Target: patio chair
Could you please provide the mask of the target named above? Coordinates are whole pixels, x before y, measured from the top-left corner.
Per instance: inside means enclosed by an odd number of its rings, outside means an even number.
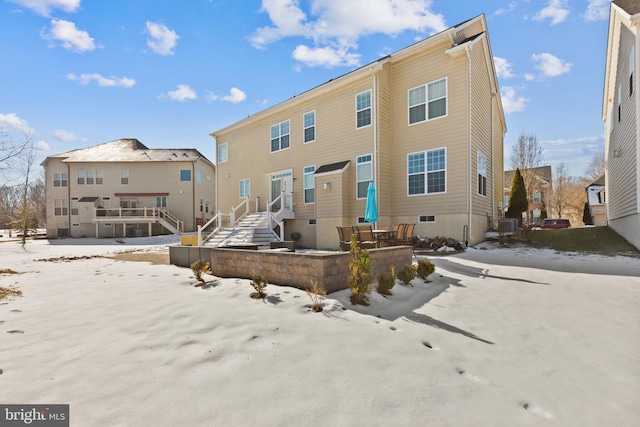
[[[353,231],[352,227],[337,226],[339,236],[340,246],[340,250],[345,251],[349,251],[351,247],[351,236],[353,235]]]
[[[404,233],[406,224],[397,224],[392,226],[392,235],[390,239],[389,240],[389,245],[393,246],[402,245],[402,241],[404,238]]]
[[[352,230],[356,233],[359,247],[365,249],[376,248],[378,243],[374,238],[371,225],[363,225],[361,226],[354,226]]]

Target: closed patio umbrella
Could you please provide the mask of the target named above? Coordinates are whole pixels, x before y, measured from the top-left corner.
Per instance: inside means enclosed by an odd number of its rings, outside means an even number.
[[[365,221],[370,222],[378,222],[378,215],[376,199],[376,190],[373,182],[370,182],[368,189],[367,195],[367,199],[365,215]]]

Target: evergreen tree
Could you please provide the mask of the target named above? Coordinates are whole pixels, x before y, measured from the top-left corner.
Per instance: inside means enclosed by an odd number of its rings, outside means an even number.
[[[593,225],[593,220],[591,215],[589,205],[587,201],[584,206],[583,216],[582,219],[584,224],[587,225]]]
[[[525,187],[524,180],[518,167],[514,175],[510,195],[509,205],[506,216],[509,218],[517,218],[520,225],[522,218],[522,213],[528,211],[528,201]]]

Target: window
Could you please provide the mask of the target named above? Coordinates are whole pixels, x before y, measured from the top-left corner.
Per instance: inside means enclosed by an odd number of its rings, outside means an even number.
[[[217,162],[220,163],[227,162],[228,160],[228,142],[224,142],[226,143],[223,143],[218,146],[217,157]]]
[[[86,184],[89,185],[93,185],[94,183],[94,171],[87,171],[86,174]]]
[[[156,207],[162,208],[166,208],[167,206],[167,197],[165,196],[157,196],[156,199]]]
[[[617,104],[618,122],[622,121],[621,120],[621,84],[619,84],[617,88]]]
[[[307,113],[303,115],[304,140],[304,144],[305,143],[311,142],[315,140],[315,110]]]
[[[66,199],[54,199],[54,215],[57,216],[64,216],[68,215],[68,200]]]
[[[422,152],[408,154],[408,164],[407,168],[408,176],[408,195],[415,195],[442,193],[446,192],[446,148],[439,149]]]
[[[110,209],[111,208],[111,204],[110,197],[103,197],[102,200],[102,207],[106,209]]]
[[[200,198],[200,212],[203,212],[204,210],[204,199],[202,198]]]
[[[633,95],[634,86],[633,83],[633,77],[635,65],[635,46],[632,46],[631,49],[629,56],[629,96]]]
[[[420,215],[418,219],[418,222],[421,223],[434,223],[436,222],[436,218],[435,215]]]
[[[129,182],[129,171],[125,169],[121,170],[121,184],[123,185],[127,185]]]
[[[209,212],[209,208],[210,202],[207,198],[205,201],[205,212],[207,213]]]
[[[370,90],[356,95],[356,106],[357,120],[356,127],[359,128],[371,125],[371,92]]]
[[[67,187],[68,185],[68,175],[65,173],[54,173],[53,176],[53,181],[54,187]]]
[[[85,183],[85,175],[86,175],[84,170],[78,170],[77,173],[77,184],[80,185],[84,185]]]
[[[290,144],[290,124],[289,119],[278,124],[271,126],[271,152],[275,152],[284,149],[289,148]]]
[[[96,172],[96,184],[98,185],[102,185],[104,182],[104,171],[99,170],[97,171]]]
[[[191,170],[187,170],[189,169],[185,170],[180,170],[180,181],[189,182],[191,181]]]
[[[317,222],[316,219],[308,219],[308,226],[316,226]]]
[[[239,181],[239,197],[241,198],[250,197],[250,179],[244,179]]]
[[[304,176],[303,180],[304,194],[304,203],[306,204],[315,202],[315,178],[314,174],[316,169],[315,166],[308,166],[304,168]]]
[[[78,209],[78,198],[72,198],[71,201],[71,215],[77,215],[79,214]]]
[[[196,171],[196,181],[197,183],[201,183],[202,181],[202,176],[201,171]]]
[[[409,124],[425,121],[426,119],[426,87],[425,85],[412,89],[410,89],[408,93],[409,111]]]
[[[366,198],[369,184],[372,180],[372,154],[367,154],[369,155],[358,156],[356,160],[356,170],[357,192],[357,198],[359,199]]]
[[[447,115],[447,79],[445,78],[408,90],[409,124],[417,123]]]
[[[80,227],[80,224],[78,223],[72,223],[72,227]]]
[[[477,154],[477,163],[478,185],[478,192],[480,195],[487,196],[487,160],[485,156],[484,156],[482,152],[478,151]]]
[[[534,192],[533,197],[533,203],[542,203],[542,192]]]

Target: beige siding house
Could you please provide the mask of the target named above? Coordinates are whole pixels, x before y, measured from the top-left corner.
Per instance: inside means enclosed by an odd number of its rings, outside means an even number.
[[[42,164],[45,170],[47,204],[46,213],[47,236],[51,238],[62,237],[105,237],[146,236],[196,230],[196,226],[213,216],[215,196],[215,176],[214,165],[195,149],[150,149],[135,139],[122,139],[111,142],[47,157]]]
[[[217,145],[217,207],[226,213],[249,198],[251,209],[275,211],[268,203],[281,195],[277,208],[284,207],[289,213],[284,217],[285,239],[298,232],[302,246],[334,250],[339,247],[336,226],[364,224],[367,189],[371,181],[375,184],[380,224],[416,223],[415,235],[452,237],[475,244],[483,240],[488,224],[499,215],[503,188],[503,139],[506,128],[485,18],[481,15],[339,77],[268,109],[212,133]]]
[[[637,75],[640,68],[640,2],[633,0],[616,0],[611,3],[605,75],[603,105],[603,120],[606,124],[605,141],[607,208],[607,219],[610,226],[634,245],[640,249],[640,138],[638,134],[640,119],[640,100]]]

